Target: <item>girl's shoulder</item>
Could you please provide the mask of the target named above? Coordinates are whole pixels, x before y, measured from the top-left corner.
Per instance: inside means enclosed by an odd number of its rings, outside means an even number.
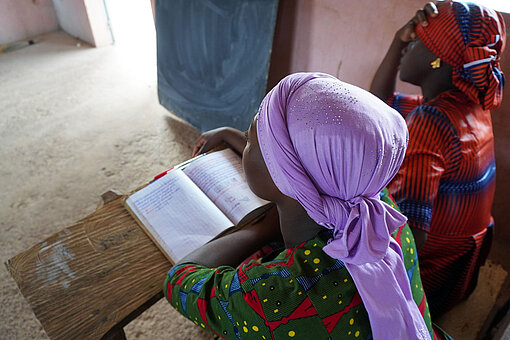
[[[457,136],[463,134],[463,131],[467,129],[468,131],[482,125],[491,127],[491,118],[490,111],[482,109],[482,106],[471,101],[466,95],[459,91],[447,91],[418,107],[413,114],[418,116],[421,115],[428,120],[436,122],[438,126],[446,127]]]
[[[442,93],[433,99],[423,103],[423,106],[433,107],[440,111],[444,114],[448,116],[454,116],[460,114],[465,114],[466,111],[484,111],[480,105],[473,102],[463,93],[459,91],[447,91]]]
[[[413,95],[398,93],[396,93],[386,101],[388,105],[397,111],[406,119],[407,115],[417,107],[423,103],[423,97],[420,95]]]

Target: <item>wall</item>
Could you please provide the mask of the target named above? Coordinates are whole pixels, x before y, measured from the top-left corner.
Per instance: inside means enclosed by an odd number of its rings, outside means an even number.
[[[54,6],[57,14],[59,25],[65,32],[86,42],[93,46],[98,47],[110,44],[111,42],[109,30],[102,0],[53,0]]]
[[[307,71],[319,71],[332,74],[343,80],[367,89],[376,70],[397,30],[412,17],[418,8],[424,4],[423,0],[398,1],[394,0],[375,2],[371,0],[346,1],[328,0],[281,0],[273,48],[271,84],[281,75],[292,72]],[[399,88],[407,92],[418,90],[411,86],[400,84]],[[278,44],[285,46],[282,52]]]
[[[504,98],[501,107],[493,112],[493,127],[495,138],[495,145],[497,169],[496,184],[496,191],[495,200],[493,206],[493,217],[495,218],[497,242],[506,243],[510,242],[510,205],[508,195],[510,192],[510,14],[504,12],[504,16],[507,29],[507,42],[506,49],[502,56],[501,65],[503,71],[506,77],[506,86],[504,90]]]
[[[268,88],[272,88],[282,77],[292,72],[307,71],[320,71],[332,74],[343,80],[367,89],[376,70],[387,50],[396,31],[413,16],[417,9],[425,3],[421,0],[404,1],[390,0],[381,2],[370,0],[346,1],[324,0],[280,0],[280,4],[274,40],[268,84]],[[510,42],[507,37],[507,48],[502,57],[502,70],[508,76],[502,106],[493,112],[493,116],[497,169],[497,186],[495,199],[492,212],[496,222],[496,242],[510,242],[510,204],[508,198],[510,189]],[[419,88],[398,82],[397,90],[408,93],[419,93]],[[503,14],[508,28],[510,28],[510,14]]]
[[[0,45],[25,39],[49,32],[54,31],[58,29],[58,23],[54,8],[51,0],[40,0],[36,1],[30,0],[0,0]]]
[[[109,45],[113,43],[112,36],[107,18],[103,0],[84,0],[85,6],[87,13],[92,34],[94,38],[94,42],[93,46],[98,47]]]
[[[67,33],[84,41],[94,46],[94,39],[86,11],[85,5],[83,0],[53,0],[59,23],[60,27]]]

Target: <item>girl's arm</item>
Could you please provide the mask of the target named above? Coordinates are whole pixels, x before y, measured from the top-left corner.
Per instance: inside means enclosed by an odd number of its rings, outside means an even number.
[[[227,144],[235,151],[239,154],[243,154],[242,153],[246,144],[246,138],[245,133],[239,130],[229,127],[222,127],[212,130],[208,131],[202,134],[196,142],[194,147],[192,156],[194,157],[200,154],[211,150],[217,146],[223,143]]]
[[[273,241],[282,241],[277,210],[276,206],[267,211],[263,219],[255,224],[247,226],[237,231],[217,239],[213,240],[189,254],[179,261],[176,265],[183,263],[189,262],[212,268],[224,265],[236,267],[249,256],[267,244]]]
[[[402,51],[408,44],[408,42],[403,42],[397,34],[394,38],[383,60],[379,66],[370,86],[370,92],[385,102],[394,94],[396,85],[396,79],[398,71],[398,67],[400,63],[400,59],[402,55]]]
[[[413,18],[401,28],[397,31],[393,40],[371,83],[370,92],[380,98],[381,100],[386,101],[394,94],[395,90],[396,79],[403,51],[412,40],[416,38],[416,34],[414,31],[416,25],[420,24],[424,26],[428,25],[427,17],[436,17],[438,13],[436,5],[432,2],[428,2],[423,8],[418,10]]]

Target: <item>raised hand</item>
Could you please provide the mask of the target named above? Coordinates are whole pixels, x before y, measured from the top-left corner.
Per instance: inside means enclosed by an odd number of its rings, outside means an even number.
[[[425,6],[417,11],[414,17],[410,20],[398,31],[396,35],[402,42],[407,43],[411,41],[416,38],[415,28],[417,25],[421,25],[425,27],[428,25],[428,18],[430,17],[432,18],[438,15],[437,5],[433,2],[427,2]]]
[[[429,2],[422,8],[418,10],[414,16],[402,27],[397,31],[391,44],[383,60],[379,66],[373,79],[369,91],[384,101],[385,101],[394,94],[396,85],[396,79],[403,51],[412,40],[416,39],[415,29],[417,25],[427,26],[429,18],[432,18],[438,15],[437,7],[446,2],[442,1],[437,3]]]

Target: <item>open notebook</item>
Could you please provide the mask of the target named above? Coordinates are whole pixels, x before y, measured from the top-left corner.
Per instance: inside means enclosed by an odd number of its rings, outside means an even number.
[[[170,261],[174,263],[190,252],[198,248],[229,228],[235,226],[240,226],[261,214],[270,207],[270,202],[258,198],[250,189],[246,181],[239,156],[230,149],[226,149],[201,156],[174,168],[165,175],[132,194],[125,201],[125,205]]]

